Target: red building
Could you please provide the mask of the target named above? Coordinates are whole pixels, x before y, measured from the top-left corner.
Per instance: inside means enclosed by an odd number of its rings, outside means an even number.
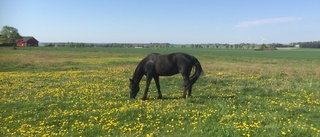
[[[17,46],[38,46],[39,42],[39,41],[34,38],[35,37],[29,36],[23,36],[22,38],[17,41]]]

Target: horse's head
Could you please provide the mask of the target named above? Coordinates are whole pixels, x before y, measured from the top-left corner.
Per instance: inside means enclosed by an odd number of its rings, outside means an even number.
[[[131,98],[135,98],[137,94],[139,91],[139,83],[136,82],[136,84],[133,79],[129,79],[130,81],[130,87],[129,85],[130,89],[130,92],[129,97]]]

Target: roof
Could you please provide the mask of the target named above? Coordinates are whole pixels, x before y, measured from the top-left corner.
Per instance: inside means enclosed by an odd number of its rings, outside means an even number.
[[[32,39],[35,39],[37,42],[38,40],[37,41],[34,37],[30,36],[22,36],[20,40],[23,40],[21,41],[26,42]]]

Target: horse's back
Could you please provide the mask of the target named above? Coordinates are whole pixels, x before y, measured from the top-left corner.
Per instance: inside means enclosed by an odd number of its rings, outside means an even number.
[[[177,53],[172,54],[173,56],[173,60],[175,60],[177,64],[182,65],[189,65],[187,66],[192,65],[190,66],[194,65],[194,61],[195,57],[186,53],[179,52]]]
[[[180,52],[176,52],[178,53],[174,53],[162,55],[158,55],[154,63],[155,67],[156,70],[159,75],[173,75],[183,71],[187,71],[191,70],[191,69],[194,64],[193,57],[194,59],[194,57],[188,54]]]

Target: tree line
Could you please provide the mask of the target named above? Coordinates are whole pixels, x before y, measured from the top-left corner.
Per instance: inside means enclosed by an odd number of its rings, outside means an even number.
[[[44,46],[47,47],[73,47],[77,48],[90,47],[100,47],[113,48],[111,47],[118,48],[168,48],[172,47],[193,48],[213,48],[220,49],[218,48],[231,49],[258,49],[269,48],[276,49],[276,47],[294,47],[298,44],[300,48],[320,48],[320,41],[312,41],[310,42],[298,42],[287,45],[277,43],[265,44],[246,43],[234,44],[223,44],[219,43],[209,44],[181,44],[159,43],[79,43],[75,42],[57,43],[45,43]],[[17,40],[21,38],[21,36],[18,32],[18,29],[15,28],[10,26],[3,26],[2,30],[0,32],[0,46],[9,46],[7,45],[13,46],[14,50],[16,45]]]
[[[320,41],[313,41],[309,42],[302,42],[292,43],[295,45],[299,45],[300,48],[320,48]]]
[[[64,42],[66,43],[60,42],[62,43],[43,43],[42,45],[46,47],[62,47],[81,48],[91,47],[106,48],[170,48],[174,47],[189,48],[206,48],[225,49],[251,49],[258,48],[261,46],[258,44],[249,43],[233,44],[223,44],[219,43],[211,44],[180,44],[160,43],[89,43],[69,42]]]
[[[173,47],[173,45],[168,43],[83,43],[71,42],[68,42],[64,43],[44,43],[44,46],[47,47],[64,47],[81,48],[89,47],[106,48],[166,48]]]

